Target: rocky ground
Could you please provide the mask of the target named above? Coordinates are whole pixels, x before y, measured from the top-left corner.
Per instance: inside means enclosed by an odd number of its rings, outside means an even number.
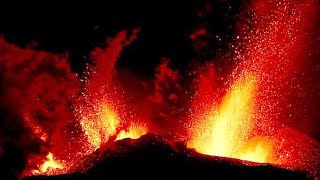
[[[109,145],[92,154],[84,163],[90,168],[83,173],[78,173],[53,176],[44,176],[26,177],[25,180],[50,179],[122,179],[126,178],[131,179],[168,179],[173,178],[216,179],[307,179],[306,175],[301,172],[296,172],[280,168],[265,164],[257,164],[234,159],[208,156],[200,154],[190,149],[185,148],[185,145],[181,143],[167,143],[163,138],[153,135],[145,135],[136,140],[126,139],[116,142],[111,146]]]

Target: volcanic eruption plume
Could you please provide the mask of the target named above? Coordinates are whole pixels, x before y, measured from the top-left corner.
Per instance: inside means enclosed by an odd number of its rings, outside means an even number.
[[[253,16],[246,25],[241,27],[242,32],[236,37],[237,44],[232,46],[236,65],[235,70],[228,76],[226,84],[222,87],[227,88],[222,98],[217,95],[222,88],[217,87],[219,75],[215,76],[213,67],[209,66],[199,76],[197,93],[193,102],[193,109],[190,122],[192,123],[188,145],[205,154],[224,156],[257,162],[277,164],[281,166],[299,169],[307,168],[314,173],[319,167],[318,163],[319,157],[319,145],[313,140],[308,138],[294,130],[284,126],[284,121],[280,118],[288,118],[284,115],[291,113],[283,106],[290,104],[289,95],[291,90],[299,87],[300,83],[291,79],[299,74],[299,66],[305,58],[306,48],[304,42],[310,38],[305,32],[314,16],[313,1],[298,2],[284,1],[270,1],[266,2],[258,1],[253,3],[253,7],[249,13]],[[214,95],[206,89],[218,91]],[[209,104],[207,98],[215,99]],[[194,118],[200,120],[194,123]]]
[[[5,178],[44,175],[50,175],[84,172],[94,166],[94,162],[118,141],[128,138],[137,139],[148,133],[162,136],[171,145],[178,142],[202,154],[240,159],[244,164],[252,166],[268,163],[278,167],[306,172],[311,177],[316,178],[320,176],[320,143],[298,127],[303,119],[312,119],[307,114],[311,114],[312,105],[303,105],[310,94],[320,93],[310,87],[311,80],[306,81],[304,76],[309,66],[307,62],[311,61],[311,51],[319,45],[313,38],[318,9],[318,3],[314,0],[293,1],[287,0],[259,0],[253,2],[241,13],[233,39],[224,55],[219,54],[218,60],[208,60],[208,43],[204,39],[213,37],[205,26],[201,26],[190,35],[195,52],[199,54],[189,69],[182,69],[172,66],[170,58],[165,56],[160,58],[161,62],[155,69],[152,77],[140,77],[128,68],[117,67],[117,62],[121,56],[144,32],[144,28],[138,28],[120,31],[113,37],[107,39],[103,47],[94,48],[89,55],[90,61],[80,75],[71,71],[68,53],[58,54],[27,48],[22,48],[6,41],[4,36],[0,38],[1,101],[0,105],[1,119],[0,157],[4,167],[0,172]],[[198,13],[201,17],[213,11],[207,6],[205,12]],[[206,57],[206,62],[196,61],[201,56]],[[315,73],[320,72],[320,68],[315,68]],[[201,48],[207,48],[204,53]]]

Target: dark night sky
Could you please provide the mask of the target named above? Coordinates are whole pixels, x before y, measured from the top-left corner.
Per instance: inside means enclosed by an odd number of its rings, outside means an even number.
[[[131,1],[119,0],[117,1],[106,1],[102,3],[62,3],[24,4],[2,5],[0,10],[1,14],[0,33],[4,35],[7,40],[21,46],[25,46],[33,41],[37,41],[37,48],[54,52],[69,52],[72,66],[75,71],[79,71],[83,66],[86,61],[84,57],[95,47],[103,45],[106,37],[112,36],[117,32],[123,29],[128,29],[136,27],[141,27],[141,32],[138,39],[128,48],[119,61],[120,65],[128,66],[132,69],[137,71],[142,70],[152,71],[153,67],[159,62],[160,57],[165,56],[171,58],[174,65],[181,66],[188,64],[184,61],[189,61],[193,55],[191,43],[189,36],[200,24],[206,24],[210,29],[214,36],[217,35],[224,38],[224,44],[215,43],[216,39],[210,39],[212,42],[211,51],[215,51],[219,48],[225,48],[229,41],[233,32],[233,26],[240,8],[244,3],[223,0],[219,1],[213,1],[211,14],[201,19],[196,16],[197,10],[203,10],[206,6],[207,1],[188,0],[181,3],[168,0],[144,1],[140,0],[136,1]]]

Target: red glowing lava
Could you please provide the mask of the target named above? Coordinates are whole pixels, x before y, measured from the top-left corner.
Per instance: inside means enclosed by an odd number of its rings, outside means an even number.
[[[318,172],[319,146],[312,139],[303,136],[295,130],[285,127],[280,118],[288,112],[284,111],[283,104],[291,104],[286,98],[290,88],[294,88],[299,84],[293,84],[290,80],[296,72],[301,62],[299,58],[305,53],[301,45],[308,38],[304,32],[307,25],[314,16],[310,11],[314,5],[314,1],[295,2],[283,0],[285,1],[259,1],[254,3],[252,9],[253,17],[249,22],[249,26],[243,28],[237,39],[241,39],[239,47],[234,45],[235,59],[238,63],[235,69],[228,78],[226,91],[222,98],[218,97],[213,93],[205,89],[214,88],[215,76],[209,70],[201,75],[199,79],[197,94],[193,106],[191,117],[192,124],[188,146],[204,154],[223,156],[256,162],[276,164],[286,168],[301,169],[307,169],[311,172]],[[312,151],[300,147],[305,146],[312,146]],[[290,136],[296,137],[297,142],[293,142]],[[214,102],[208,101],[211,97]],[[305,159],[306,153],[309,158]]]
[[[264,142],[263,147],[258,147],[248,148],[245,141],[247,137],[251,132],[253,127],[253,116],[254,104],[253,99],[256,89],[256,83],[253,76],[248,75],[248,76],[238,80],[224,98],[221,104],[218,108],[212,107],[212,109],[202,115],[199,120],[201,123],[198,128],[193,131],[188,146],[193,147],[198,151],[205,154],[214,155],[237,158],[247,160],[258,162],[270,162],[266,157],[273,152],[268,152],[269,144]]]
[[[117,135],[116,140],[120,140],[126,138],[137,139],[141,136],[147,133],[147,129],[146,125],[140,124],[132,123],[128,128],[127,130],[121,130]]]
[[[50,153],[46,156],[47,160],[44,163],[40,165],[39,170],[35,170],[31,173],[34,175],[42,174],[51,175],[62,173],[58,171],[60,171],[64,169],[66,165],[60,162],[57,162],[54,158],[52,153]]]
[[[122,90],[114,82],[113,76],[116,70],[114,69],[115,63],[119,57],[123,48],[128,45],[136,38],[136,34],[140,31],[136,28],[130,38],[127,38],[128,33],[125,31],[120,32],[113,40],[109,41],[109,46],[105,49],[95,49],[92,54],[95,64],[95,66],[88,70],[87,76],[85,82],[84,92],[78,102],[76,112],[78,115],[79,120],[88,142],[87,153],[91,152],[97,149],[112,138],[120,136],[124,137],[124,130],[120,128],[126,128],[126,124],[122,124],[129,118],[126,116],[125,101],[123,98],[118,95]],[[141,127],[142,131],[138,134],[136,129],[140,127],[138,123],[133,126],[128,127],[137,133],[127,133],[125,136],[128,137],[137,138],[146,133],[145,127]],[[131,123],[135,123],[133,118]]]
[[[188,148],[192,148],[201,153],[216,156],[222,156],[260,163],[269,163],[281,167],[306,171],[313,177],[319,177],[320,146],[318,142],[290,126],[287,120],[292,111],[287,106],[291,105],[292,97],[291,90],[299,88],[298,79],[299,66],[304,62],[308,46],[302,44],[310,38],[307,31],[316,13],[314,0],[295,1],[285,0],[259,0],[252,3],[248,12],[249,18],[244,22],[230,47],[228,57],[232,54],[234,64],[227,66],[225,71],[221,71],[211,62],[201,66],[200,70],[192,73],[195,79],[189,79],[181,74],[179,70],[174,70],[169,67],[170,62],[166,57],[155,70],[155,77],[152,81],[134,79],[139,82],[123,82],[123,72],[115,66],[121,54],[138,36],[140,29],[129,31],[122,31],[107,41],[105,48],[95,48],[90,55],[93,64],[87,66],[83,76],[76,75],[71,71],[67,55],[57,55],[47,52],[20,48],[0,38],[0,62],[5,84],[4,91],[3,106],[16,112],[14,118],[24,130],[21,146],[26,149],[27,168],[24,175],[51,175],[86,171],[87,167],[83,167],[81,163],[88,156],[102,147],[107,148],[115,141],[127,138],[136,139],[147,133],[160,134],[178,141],[185,140]],[[196,37],[209,33],[204,27],[190,36],[194,42]],[[182,82],[191,82],[192,88]],[[146,89],[135,87],[137,83]]]

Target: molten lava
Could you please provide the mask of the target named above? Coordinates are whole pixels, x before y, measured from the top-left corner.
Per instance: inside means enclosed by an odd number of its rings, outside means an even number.
[[[239,153],[238,156],[239,159],[257,162],[262,163],[272,163],[276,164],[281,163],[274,159],[274,142],[266,137],[255,137],[246,142],[246,143],[242,148]]]
[[[116,140],[119,140],[127,138],[136,139],[137,139],[141,136],[147,133],[147,128],[145,124],[141,125],[143,124],[137,124],[133,123],[129,126],[128,130],[121,130],[117,135]]]
[[[252,75],[246,75],[248,76],[242,77],[234,83],[223,99],[221,105],[218,107],[211,107],[208,112],[204,112],[199,121],[200,123],[196,129],[192,133],[190,141],[188,142],[188,146],[194,148],[199,152],[205,154],[236,158],[246,160],[257,162],[274,162],[269,158],[272,154],[272,150],[271,143],[267,140],[259,139],[261,142],[257,140],[248,142],[249,136],[252,132],[254,123],[253,121],[254,115],[254,106],[255,104],[254,99],[256,88],[256,81]]]
[[[187,146],[203,154],[221,156],[262,163],[270,163],[282,167],[306,171],[315,176],[320,176],[319,166],[320,152],[319,143],[290,126],[290,121],[303,121],[302,114],[306,111],[304,98],[309,91],[303,90],[299,72],[299,66],[304,63],[310,47],[304,45],[311,37],[305,28],[313,21],[315,0],[255,0],[244,17],[250,17],[244,26],[243,24],[225,57],[232,58],[231,64],[223,65],[209,61],[210,67],[200,63],[204,59],[199,59],[199,66],[207,68],[206,71],[192,72],[190,76],[184,76],[180,70],[171,68],[169,59],[165,57],[155,72],[155,79],[134,77],[122,77],[134,74],[125,68],[118,68],[116,64],[122,53],[137,37],[138,29],[131,32],[121,31],[113,38],[108,39],[106,48],[96,48],[90,55],[92,61],[81,77],[72,72],[67,56],[29,49],[23,49],[11,44],[0,38],[0,58],[1,92],[1,113],[6,115],[4,126],[11,125],[14,132],[2,133],[18,136],[0,139],[0,143],[7,143],[7,138],[20,142],[14,146],[26,148],[27,167],[25,175],[49,175],[65,173],[82,172],[86,170],[85,161],[100,147],[110,148],[113,142],[127,138],[136,139],[147,133],[160,134],[178,141],[182,140],[187,141]],[[199,36],[209,33],[207,29],[201,29],[192,36],[193,41]],[[300,105],[292,109],[292,102]],[[1,154],[4,148],[0,147]]]
[[[124,98],[118,95],[122,93],[123,90],[119,88],[113,78],[116,71],[115,64],[119,57],[124,47],[130,44],[136,37],[136,33],[138,33],[140,29],[135,29],[129,38],[128,36],[128,31],[123,31],[119,32],[116,37],[108,41],[108,46],[104,49],[97,48],[92,53],[92,57],[95,63],[95,67],[88,67],[88,71],[84,80],[84,91],[83,96],[80,96],[76,112],[78,114],[81,127],[87,139],[88,144],[86,147],[86,153],[90,153],[94,151],[110,140],[116,138],[116,140],[126,138],[138,138],[147,132],[145,127],[135,124],[135,120],[130,117],[125,113],[127,112],[126,105]],[[125,121],[131,121],[132,125],[126,130]]]
[[[34,175],[41,174],[52,175],[57,174],[62,170],[65,168],[65,164],[62,163],[55,160],[52,153],[50,151],[49,153],[46,157],[47,159],[44,163],[40,165],[39,170],[35,170],[31,173]]]
[[[109,139],[109,137],[114,135],[119,124],[119,119],[115,112],[107,105],[101,105],[100,109],[97,113],[87,117],[83,117],[80,122],[81,125],[88,139],[88,141],[95,149],[99,148],[101,144],[107,142]]]
[[[191,117],[192,124],[188,143],[188,147],[195,148],[198,152],[206,154],[229,157],[256,162],[276,164],[286,168],[299,169],[306,169],[310,172],[318,172],[319,147],[311,138],[307,138],[292,129],[284,127],[286,115],[292,113],[283,106],[291,103],[288,97],[291,90],[299,88],[299,84],[295,84],[291,79],[297,71],[301,60],[297,57],[302,56],[303,49],[301,45],[307,37],[301,24],[307,24],[312,17],[311,11],[314,1],[295,2],[291,1],[262,1],[253,2],[253,18],[249,21],[249,25],[242,28],[243,32],[238,37],[241,47],[233,46],[234,56],[237,65],[226,81],[223,77],[224,85],[216,87],[217,79],[213,69],[200,73],[195,97],[193,101]],[[230,86],[224,96],[220,93],[226,84]],[[301,146],[312,146],[311,151],[307,150]],[[309,154],[309,158],[305,158],[305,154]],[[294,142],[290,137],[295,137]],[[313,159],[311,162],[305,159]]]

